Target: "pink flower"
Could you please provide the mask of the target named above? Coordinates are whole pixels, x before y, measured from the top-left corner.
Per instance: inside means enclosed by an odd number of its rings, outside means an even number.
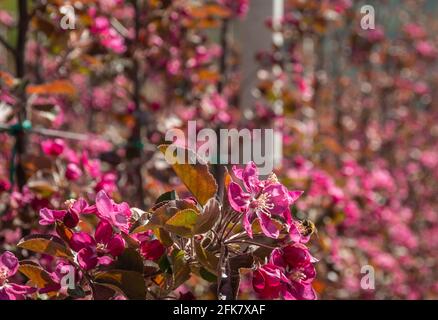
[[[156,240],[146,241],[141,243],[140,248],[140,252],[144,259],[149,260],[156,261],[161,258],[165,251],[165,247],[163,246],[159,240],[155,239]]]
[[[406,34],[411,38],[413,39],[417,39],[424,38],[426,35],[426,33],[423,27],[417,24],[413,23],[408,23],[410,24],[405,25],[403,29]]]
[[[54,284],[47,286],[37,291],[41,294],[48,293],[48,292],[57,291],[65,295],[68,295],[68,287],[74,283],[66,283],[62,280],[68,275],[74,275],[69,280],[69,282],[73,280],[75,285],[80,283],[81,278],[81,274],[77,268],[68,262],[64,260],[56,260],[56,266],[54,271],[50,272],[50,276],[54,283]]]
[[[2,179],[0,179],[0,193],[8,190],[11,188],[11,183],[10,185],[9,181]]]
[[[57,156],[59,156],[64,151],[65,145],[64,141],[61,139],[56,139],[52,140],[45,140],[41,142],[41,146],[44,153],[48,155]]]
[[[279,230],[276,224],[274,223],[273,218],[280,218],[286,221],[289,226],[292,222],[289,206],[293,204],[302,193],[301,191],[293,191],[289,192],[283,185],[279,183],[274,173],[266,181],[260,181],[258,177],[258,173],[256,165],[252,162],[249,162],[245,169],[241,169],[233,168],[234,173],[238,179],[242,180],[246,190],[245,192],[238,183],[231,182],[228,191],[228,197],[232,208],[238,212],[243,213],[243,225],[249,236],[253,234],[251,225],[254,219],[258,218],[263,232],[266,236],[273,238],[278,238],[279,234]]]
[[[96,191],[100,191],[102,190],[110,194],[114,192],[117,188],[116,181],[117,183],[117,177],[115,174],[111,173],[107,173],[103,174],[100,180],[96,185],[95,188]]]
[[[271,264],[267,264],[254,271],[253,276],[253,287],[255,291],[260,297],[262,299],[274,299],[279,298],[280,294],[287,288],[289,281],[286,277],[277,266]]]
[[[0,300],[24,300],[27,294],[30,294],[36,291],[36,289],[28,286],[9,283],[8,279],[16,274],[18,270],[19,264],[18,259],[11,252],[7,251],[0,255]]]
[[[7,27],[12,27],[14,24],[14,19],[8,12],[4,10],[0,10],[0,24],[2,24]]]
[[[77,214],[77,215],[84,214],[95,214],[97,213],[97,209],[95,205],[89,205],[85,199],[81,198],[77,199],[79,200],[73,200],[69,202],[72,203],[69,207],[69,211],[71,211]]]
[[[116,204],[113,200],[110,199],[106,193],[102,189],[96,196],[96,207],[98,212],[98,216],[102,219],[106,220],[114,226],[118,228],[123,232],[128,233],[129,229],[129,222],[131,215],[130,208],[128,204],[124,202],[120,204]]]
[[[82,176],[82,171],[79,167],[79,166],[73,163],[69,163],[71,164],[68,164],[66,170],[65,175],[68,180],[74,181],[78,179]]]
[[[301,244],[294,244],[280,249],[275,249],[271,254],[270,263],[279,267],[289,280],[287,288],[283,293],[285,299],[302,300],[316,300],[316,295],[310,283],[316,278],[316,271],[312,263],[318,261],[313,257],[312,257],[307,247]]]
[[[113,261],[113,257],[118,257],[124,250],[125,246],[125,242],[120,234],[114,234],[113,229],[110,223],[104,220],[101,220],[96,229],[94,238],[85,232],[74,233],[69,244],[72,249],[78,253],[77,257],[79,266],[85,270],[89,270],[92,269],[98,265],[108,265]]]
[[[437,54],[437,50],[434,45],[431,42],[423,40],[416,43],[415,48],[418,54],[426,58],[436,58]]]
[[[39,211],[39,218],[40,216],[39,224],[42,225],[51,225],[55,223],[57,221],[62,221],[67,212],[66,210],[53,210],[46,208],[44,208]]]
[[[74,228],[79,221],[79,214],[92,214],[97,213],[96,206],[89,206],[87,202],[82,198],[81,198],[77,200],[69,200],[66,202],[69,210],[53,210],[46,208],[41,209],[39,213],[40,218],[39,223],[41,225],[51,225],[58,221],[63,221],[66,226],[70,228]]]
[[[94,18],[94,24],[91,28],[90,31],[93,33],[100,33],[105,32],[110,28],[110,24],[109,20],[105,17],[101,16]]]
[[[253,275],[253,286],[255,291],[264,299],[275,299],[279,297],[289,300],[316,300],[316,295],[311,285],[311,283],[317,274],[312,263],[316,261],[310,254],[307,248],[301,244],[294,244],[281,249],[275,249],[271,254],[269,263],[257,269]]]
[[[219,3],[229,8],[233,13],[239,17],[243,17],[246,16],[246,15],[249,10],[249,0],[218,0]]]

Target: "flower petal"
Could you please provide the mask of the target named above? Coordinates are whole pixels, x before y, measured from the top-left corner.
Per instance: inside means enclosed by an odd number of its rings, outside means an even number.
[[[305,192],[303,191],[293,190],[295,191],[289,191],[289,195],[291,203],[292,204]]]
[[[14,254],[8,251],[7,251],[0,255],[0,267],[2,268],[6,268],[7,272],[7,276],[9,277],[13,276],[17,272],[19,265],[18,259],[16,258]]]
[[[96,229],[95,234],[95,238],[96,242],[106,244],[109,242],[112,237],[113,233],[113,229],[111,225],[108,221],[104,220],[101,220],[97,226]]]
[[[39,218],[40,216],[39,224],[42,225],[49,225],[53,224],[58,220],[62,220],[67,212],[68,211],[62,210],[53,210],[46,208],[44,208],[39,211]]]
[[[246,213],[244,213],[243,216],[242,223],[244,228],[248,235],[251,239],[253,238],[253,234],[252,227],[249,217],[250,217],[250,213],[248,212]]]
[[[96,251],[88,247],[81,249],[78,253],[77,257],[79,266],[84,270],[88,270],[92,269],[97,266],[98,261],[98,257]]]
[[[258,171],[257,167],[254,162],[250,161],[246,166],[242,173],[242,178],[246,189],[253,194],[258,194],[263,186],[263,183],[259,180],[258,175]]]
[[[107,247],[108,253],[115,257],[119,256],[124,251],[125,247],[125,242],[121,235],[115,235],[108,243]]]
[[[103,256],[98,258],[98,265],[108,266],[109,265],[115,260],[109,256]]]
[[[140,250],[141,255],[147,260],[157,261],[163,255],[165,251],[165,247],[163,246],[159,240],[155,239],[156,240],[148,241],[141,243]]]
[[[95,247],[96,247],[96,243],[94,239],[88,234],[84,232],[77,232],[79,233],[74,233],[71,239],[69,244],[72,249],[77,252],[84,248]]]
[[[105,192],[106,191],[100,190],[96,196],[96,207],[98,211],[99,214],[104,217],[109,218],[110,214],[113,210],[113,205],[111,200]]]
[[[269,216],[264,213],[260,211],[256,213],[260,220],[260,225],[263,233],[268,237],[276,239],[279,237],[280,232],[277,227],[276,225]]]
[[[69,228],[73,228],[76,227],[79,221],[79,217],[77,213],[71,210],[69,210],[64,217],[63,221],[65,225]]]
[[[245,212],[249,206],[250,202],[250,198],[251,198],[249,194],[244,192],[240,185],[234,182],[231,182],[228,189],[228,197],[231,207],[235,210],[239,212]]]

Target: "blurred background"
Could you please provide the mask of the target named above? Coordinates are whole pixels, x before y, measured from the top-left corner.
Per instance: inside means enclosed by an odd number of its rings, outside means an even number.
[[[43,206],[55,206],[72,197],[81,196],[91,197],[101,189],[136,206],[149,207],[157,196],[179,184],[154,147],[163,142],[165,132],[171,128],[186,129],[187,120],[196,120],[200,128],[274,128],[283,134],[281,162],[276,169],[277,176],[290,188],[306,191],[293,210],[296,218],[313,220],[317,230],[311,239],[311,252],[319,261],[316,265],[318,273],[314,286],[320,299],[437,299],[438,291],[438,67],[438,5],[437,1],[405,0],[356,1],[352,0],[238,0],[234,1],[144,0],[145,11],[136,20],[133,2],[116,0],[76,1],[28,0],[26,33],[21,32],[17,0],[0,0],[0,36],[8,43],[16,45],[11,51],[4,42],[0,44],[0,174],[0,248],[14,251],[16,241],[36,228],[36,213]],[[60,28],[61,8],[69,4],[74,6],[76,21],[73,31]],[[364,5],[373,6],[375,14],[375,28],[364,30],[360,25],[366,15],[360,11]],[[11,126],[16,122],[33,124],[24,137],[16,134]],[[211,298],[204,283],[193,282],[196,293]],[[249,281],[241,286],[241,298],[251,298]],[[374,286],[364,285],[365,270],[372,270]]]

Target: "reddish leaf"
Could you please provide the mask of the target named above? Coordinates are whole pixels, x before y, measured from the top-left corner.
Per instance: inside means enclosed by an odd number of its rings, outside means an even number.
[[[115,286],[121,290],[129,299],[136,300],[144,300],[146,295],[146,288],[144,279],[142,274],[138,272],[126,270],[112,270],[98,273],[94,279],[97,283],[111,285]]]
[[[193,151],[173,146],[169,149],[169,145],[162,145],[158,148],[165,156],[166,160],[171,163],[172,167],[177,175],[195,197],[201,205],[205,205],[210,198],[214,197],[217,191],[217,185],[215,180],[208,169],[208,165],[196,156]],[[191,162],[197,162],[194,164],[188,164],[188,159],[194,160]]]
[[[48,272],[44,270],[41,266],[31,261],[20,261],[19,271],[27,277],[31,283],[33,285],[40,289],[43,289],[52,287],[56,287],[57,284],[53,281]]]
[[[31,235],[24,238],[18,243],[18,247],[42,254],[46,254],[57,257],[62,258],[73,259],[73,253],[68,249],[60,238],[54,236],[37,234],[35,235]]]

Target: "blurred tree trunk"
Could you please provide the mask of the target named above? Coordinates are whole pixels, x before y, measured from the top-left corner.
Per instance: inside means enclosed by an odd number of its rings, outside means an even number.
[[[272,34],[265,24],[265,21],[267,17],[272,15],[272,5],[273,1],[265,0],[252,0],[249,12],[245,19],[237,23],[236,30],[236,37],[239,41],[241,53],[242,71],[242,85],[240,97],[240,104],[241,108],[246,109],[250,108],[254,105],[255,99],[252,93],[254,88],[257,86],[257,73],[259,67],[255,60],[256,54],[263,50],[268,50],[272,45]]]

